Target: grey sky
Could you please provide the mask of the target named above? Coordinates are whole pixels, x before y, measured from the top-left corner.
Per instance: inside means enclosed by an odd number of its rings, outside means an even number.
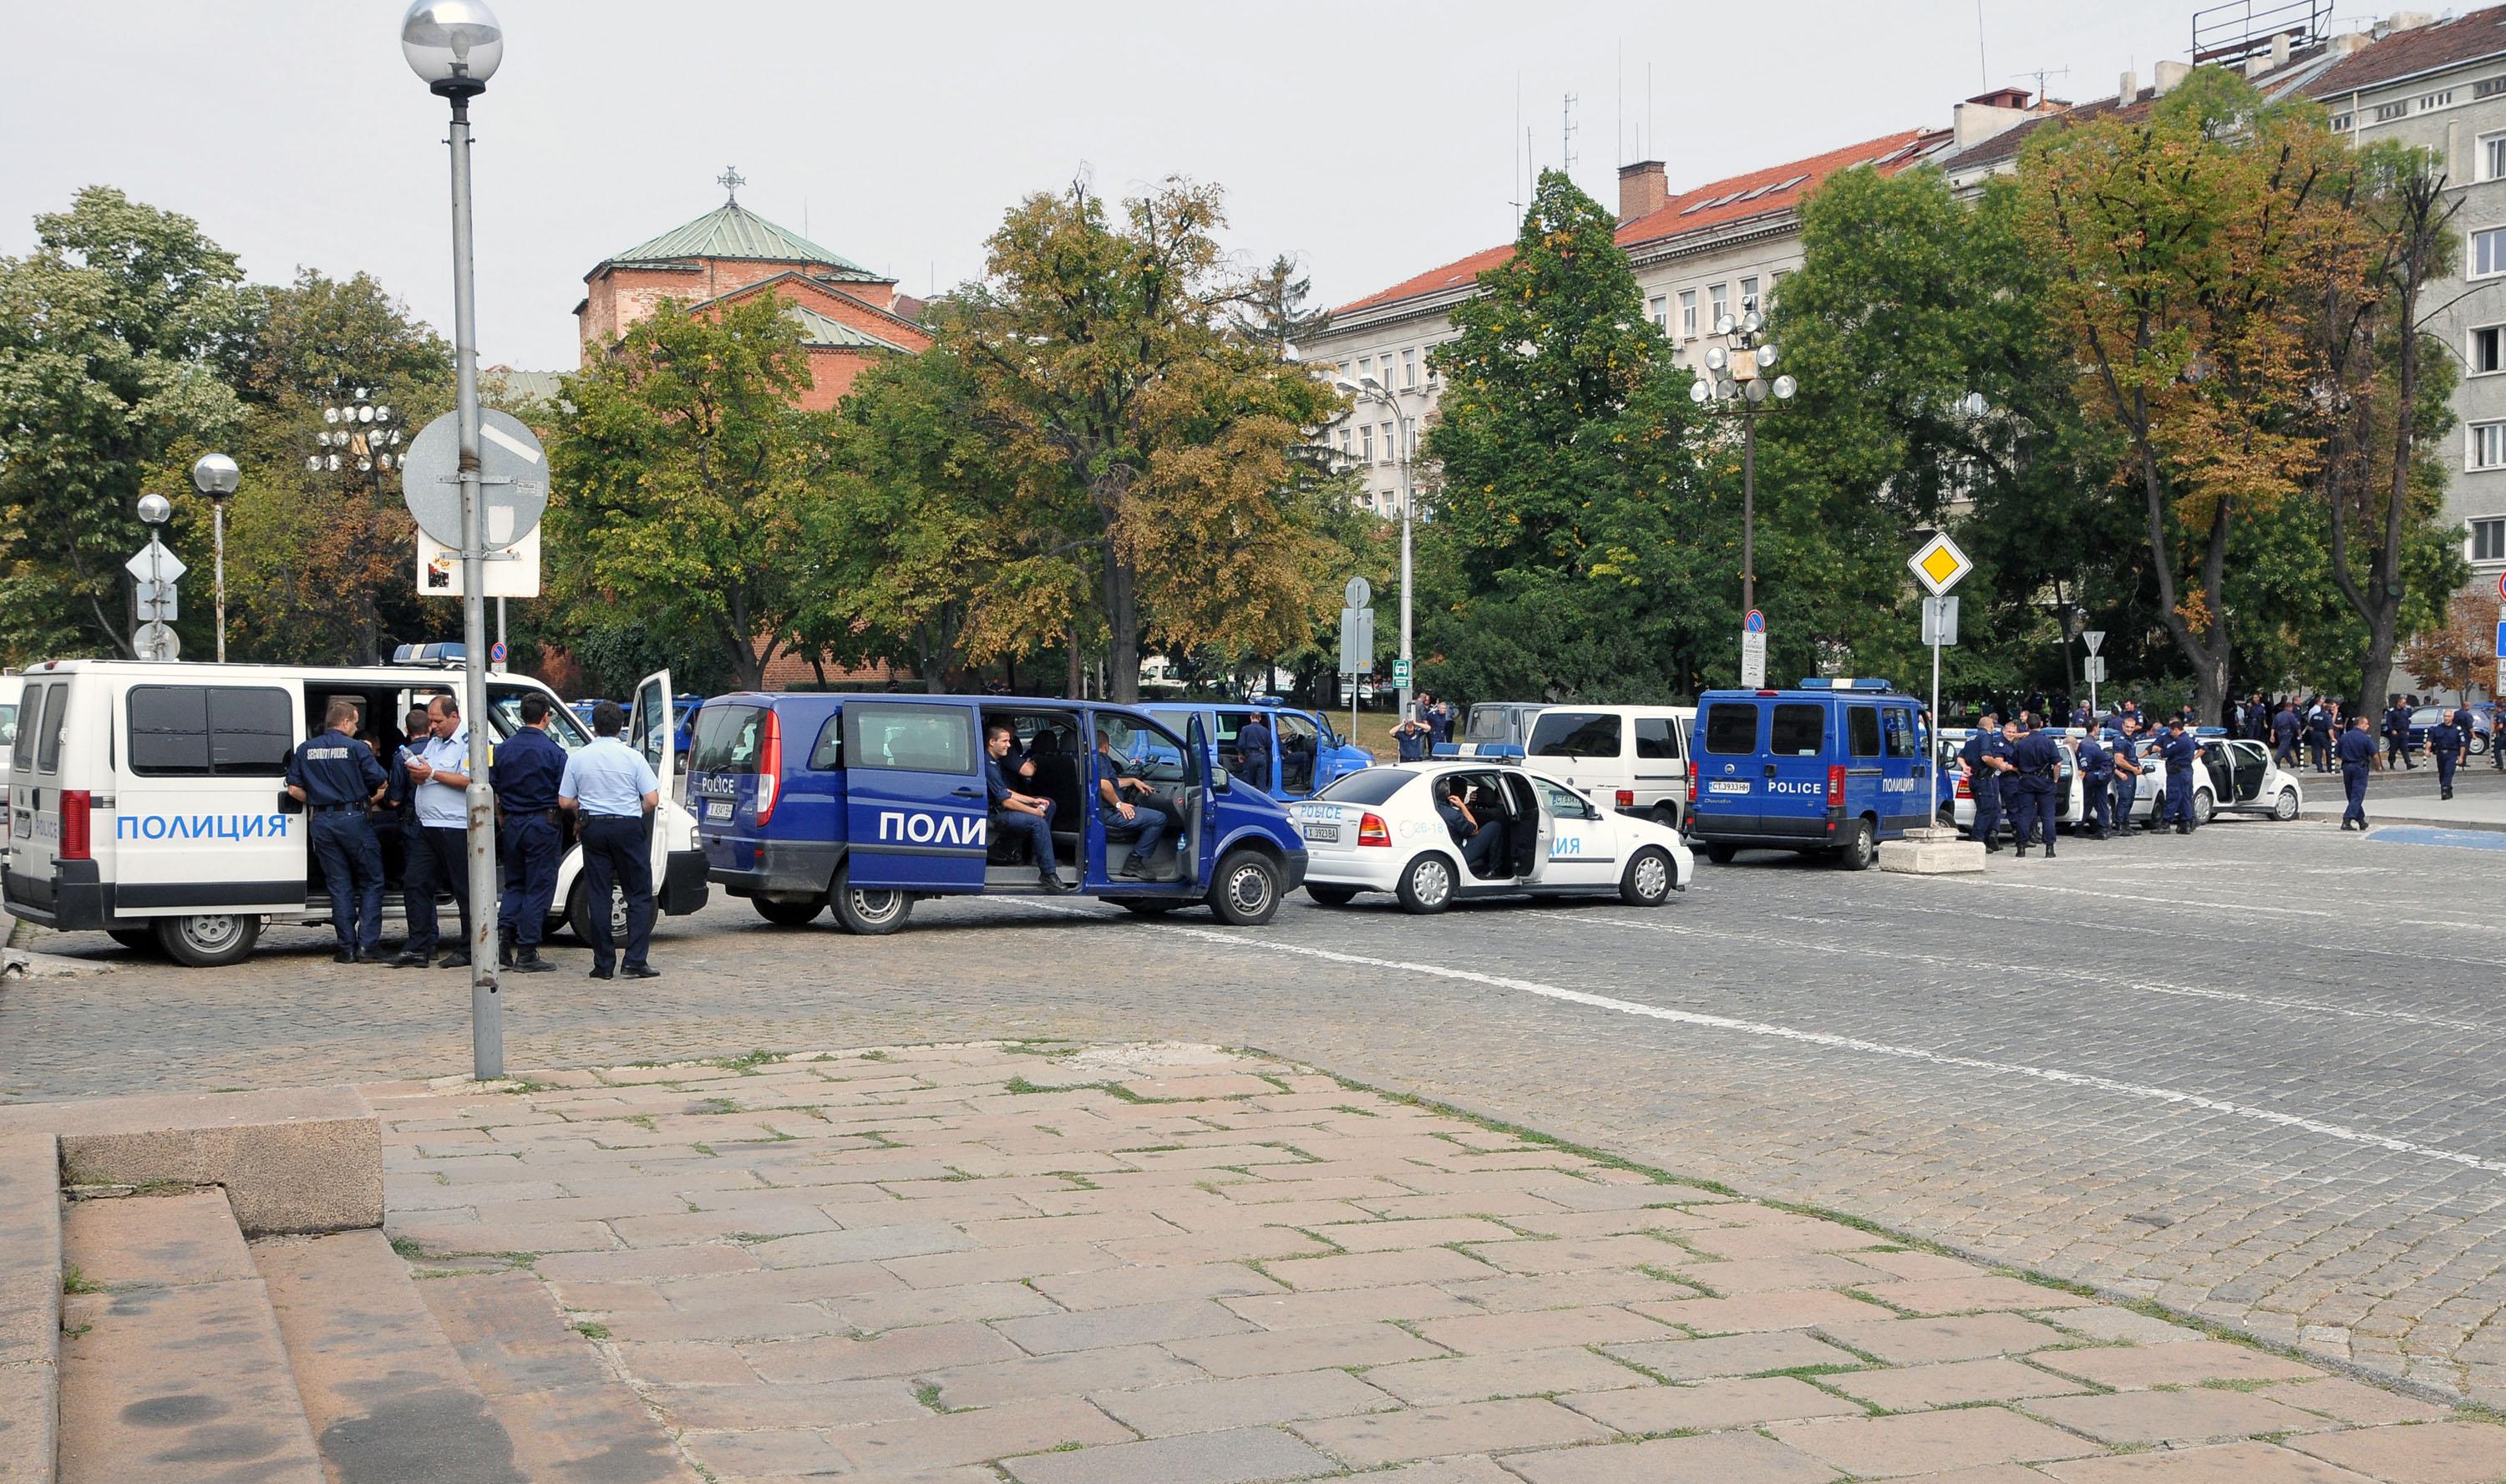
[[[1521,105],[1540,164],[1557,160],[1561,93],[1580,93],[1577,180],[1606,202],[1648,113],[1674,190],[1909,126],[1947,124],[1953,101],[1981,90],[1977,0],[1700,0],[1607,4],[1580,0],[1223,4],[1201,1],[835,5],[822,0],[493,0],[510,35],[503,69],[477,107],[482,357],[532,369],[572,369],[581,276],[600,259],[718,205],[726,163],[747,176],[742,203],[923,293],[981,272],[984,240],[1012,201],[1086,169],[1111,194],[1178,172],[1229,188],[1232,243],[1248,255],[1302,254],[1324,302],[1340,302],[1510,236]],[[0,94],[0,254],[26,250],[33,217],[96,182],[197,218],[262,281],[285,280],[297,265],[373,273],[441,330],[450,318],[443,111],[400,60],[394,0],[27,0],[11,19],[12,82]],[[2186,53],[2188,0],[1982,0],[1991,86],[2047,66],[2056,97],[2112,91],[2122,69]],[[2342,0],[2344,21],[2370,19],[2374,8]]]

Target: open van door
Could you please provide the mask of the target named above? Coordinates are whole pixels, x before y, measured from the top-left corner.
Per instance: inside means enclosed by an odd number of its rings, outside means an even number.
[[[666,668],[643,679],[633,692],[626,742],[642,755],[657,776],[660,798],[648,830],[648,851],[657,910],[662,884],[666,878],[670,844],[664,812],[671,806],[676,771],[675,722],[670,673]]]
[[[1219,765],[1217,752],[1210,739],[1210,730],[1203,711],[1191,712],[1187,740],[1193,770],[1185,785],[1194,791],[1198,805],[1190,843],[1194,865],[1193,881],[1197,884],[1211,880],[1217,833],[1215,812],[1216,795],[1227,776]]]

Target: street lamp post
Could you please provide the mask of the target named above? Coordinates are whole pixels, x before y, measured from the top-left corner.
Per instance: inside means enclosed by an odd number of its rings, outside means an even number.
[[[1777,345],[1761,339],[1765,326],[1752,295],[1742,300],[1743,315],[1736,321],[1727,313],[1716,323],[1715,334],[1729,343],[1707,349],[1703,360],[1707,375],[1692,382],[1691,400],[1719,411],[1732,411],[1741,418],[1743,432],[1744,519],[1742,565],[1744,614],[1755,609],[1754,579],[1754,424],[1767,401],[1790,401],[1798,387],[1791,374],[1767,375],[1780,358]]]
[[[474,1076],[483,1081],[503,1076],[502,1027],[495,954],[495,903],[498,898],[493,799],[488,781],[483,516],[473,265],[470,99],[482,93],[501,61],[503,39],[496,18],[483,0],[414,0],[405,15],[400,40],[408,63],[434,93],[448,100],[459,487],[460,492],[465,715],[469,741],[466,798],[474,1057]]]
[[[1410,716],[1414,680],[1413,599],[1413,503],[1412,463],[1414,442],[1414,426],[1394,393],[1371,374],[1353,382],[1344,378],[1335,381],[1335,388],[1363,402],[1377,401],[1394,413],[1396,442],[1393,451],[1398,470],[1401,527],[1399,657],[1403,679],[1397,689],[1399,717],[1405,720]]]
[[[211,501],[213,513],[215,656],[220,664],[226,661],[226,592],[223,562],[225,503],[239,489],[239,469],[233,459],[219,452],[203,455],[194,466],[191,474],[196,487]]]

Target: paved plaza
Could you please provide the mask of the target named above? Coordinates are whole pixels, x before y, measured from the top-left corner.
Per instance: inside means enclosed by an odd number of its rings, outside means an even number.
[[[1223,930],[1199,912],[1143,924],[1100,904],[1006,900],[925,904],[907,933],[879,940],[768,926],[735,901],[664,925],[655,953],[667,977],[635,987],[584,980],[580,948],[556,950],[562,972],[515,983],[508,1020],[513,1067],[580,1068],[785,1050],[1027,1037],[1245,1046],[1576,1141],[1650,1167],[1839,1212],[1976,1257],[2163,1306],[2435,1397],[2506,1402],[2506,1061],[2494,850],[2343,834],[2326,825],[2237,821],[2192,836],[2065,845],[2057,861],[1996,862],[1984,877],[1910,879],[1748,854],[1656,912],[1604,904],[1486,906],[1414,919],[1369,898],[1342,911],[1293,901],[1267,930]],[[189,972],[75,936],[46,942],[107,972],[0,985],[0,1087],[15,1097],[393,1080],[466,1070],[468,989],[457,972],[340,970],[315,933],[290,932],[237,970]]]
[[[877,1049],[536,1075],[515,1090],[400,1082],[364,1089],[385,1123],[387,1227],[475,1374],[516,1381],[488,1391],[541,1478],[593,1478],[631,1456],[636,1479],[842,1477],[935,1484],[1233,1484],[1361,1474],[1415,1484],[1593,1484],[1918,1478],[1968,1483],[2488,1481],[2506,1465],[2506,1429],[2135,1312],[1888,1238],[1417,1107],[1285,1062],[1206,1047],[1026,1043]],[[594,1403],[596,1382],[550,1392],[520,1382],[566,1369],[557,1314],[643,1401],[649,1420]]]

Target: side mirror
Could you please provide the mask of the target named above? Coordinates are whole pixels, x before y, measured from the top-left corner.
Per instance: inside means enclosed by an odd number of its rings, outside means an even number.
[[[1223,794],[1231,792],[1233,782],[1233,774],[1222,766],[1212,768],[1211,788],[1214,793]]]

